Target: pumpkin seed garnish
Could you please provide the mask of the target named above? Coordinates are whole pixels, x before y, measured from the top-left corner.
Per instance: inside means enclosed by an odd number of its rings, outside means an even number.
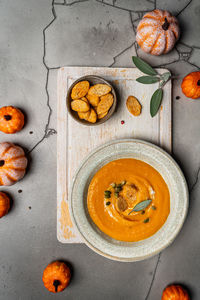
[[[121,187],[116,187],[115,190],[115,192],[120,193],[118,192],[122,191],[122,187],[120,186]]]
[[[106,194],[105,197],[107,199],[111,198],[111,195],[110,194]]]
[[[152,201],[151,199],[147,199],[147,200],[142,201],[137,204],[129,214],[130,214],[135,211],[137,212],[145,209]]]
[[[124,181],[121,182],[121,186],[125,185],[126,183],[125,179]]]
[[[116,187],[118,188],[121,188],[122,186],[121,182],[119,185],[118,183]]]
[[[105,193],[103,194],[111,194],[111,191],[107,190],[103,192]]]
[[[111,185],[114,189],[116,187],[116,183],[111,183]]]
[[[156,206],[153,205],[151,208],[152,210],[156,210],[157,209]]]
[[[106,206],[108,206],[112,203],[109,201],[108,201],[106,202]]]
[[[148,218],[144,220],[143,223],[148,223],[150,219]]]
[[[110,198],[111,196],[111,191],[106,190],[105,192],[104,190],[104,194],[105,198]]]

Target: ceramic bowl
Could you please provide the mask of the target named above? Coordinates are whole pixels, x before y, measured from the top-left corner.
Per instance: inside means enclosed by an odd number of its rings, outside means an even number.
[[[172,157],[160,148],[150,143],[138,140],[128,139],[124,140],[118,140],[110,142],[94,150],[84,161],[75,175],[71,189],[70,200],[70,209],[73,222],[82,238],[87,245],[96,252],[110,259],[127,262],[143,260],[157,254],[170,245],[180,231],[186,217],[188,206],[188,190],[186,181],[181,170]],[[157,170],[162,176],[168,186],[170,194],[170,213],[164,225],[152,236],[144,240],[137,242],[123,242],[115,240],[101,232],[92,221],[87,210],[87,191],[91,180],[97,171],[104,165],[113,160],[123,158],[131,158],[138,159],[147,163]]]
[[[117,100],[116,94],[114,89],[112,85],[106,80],[101,77],[93,75],[89,75],[81,77],[74,82],[73,83],[69,88],[67,93],[67,97],[66,102],[67,100],[67,105],[68,111],[72,118],[78,122],[85,125],[90,126],[94,126],[99,125],[107,121],[113,114],[116,108]],[[77,112],[73,111],[71,108],[71,103],[72,99],[71,98],[71,92],[73,87],[78,83],[78,82],[86,80],[90,82],[90,85],[93,85],[101,83],[102,84],[106,84],[110,86],[111,88],[111,92],[113,95],[114,99],[112,107],[110,108],[108,113],[105,117],[101,119],[97,119],[97,122],[95,123],[91,123],[79,118]]]

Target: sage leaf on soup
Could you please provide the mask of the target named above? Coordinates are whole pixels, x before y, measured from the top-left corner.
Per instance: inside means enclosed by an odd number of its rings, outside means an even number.
[[[151,98],[150,107],[150,113],[153,118],[157,113],[160,107],[162,101],[163,93],[163,92],[162,88],[158,88],[160,89],[157,89],[154,93]]]
[[[148,63],[147,63],[140,58],[136,56],[133,56],[132,59],[136,67],[142,72],[148,75],[157,75],[156,69],[155,71]]]
[[[146,199],[148,200],[145,200],[139,203],[135,206],[131,212],[128,213],[130,214],[135,211],[135,212],[142,211],[153,201],[150,199]]]
[[[138,78],[137,77],[136,81],[143,84],[152,84],[158,82],[160,79],[158,77],[154,76],[142,76]]]

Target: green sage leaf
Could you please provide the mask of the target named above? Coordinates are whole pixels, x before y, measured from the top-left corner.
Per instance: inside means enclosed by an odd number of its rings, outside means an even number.
[[[144,84],[152,84],[158,82],[160,79],[158,77],[152,76],[142,76],[138,78],[137,77],[136,81],[141,83]]]
[[[136,56],[133,56],[132,59],[135,65],[139,70],[148,75],[157,75],[156,69],[155,71],[148,63],[147,63],[140,58]]]
[[[163,91],[162,88],[158,88],[160,89],[157,89],[154,93],[151,98],[150,107],[150,113],[153,118],[157,113],[161,104],[163,95]]]
[[[138,212],[138,211],[142,211],[153,201],[151,199],[147,199],[147,200],[142,201],[136,205],[133,209],[129,214],[130,214],[135,211]]]

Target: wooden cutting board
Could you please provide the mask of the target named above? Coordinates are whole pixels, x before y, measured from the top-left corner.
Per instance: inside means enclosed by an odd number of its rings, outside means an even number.
[[[81,162],[94,148],[111,140],[123,138],[137,138],[152,142],[160,146],[171,153],[172,144],[171,127],[171,80],[164,86],[164,95],[162,105],[159,113],[153,119],[150,115],[149,109],[151,96],[158,87],[158,83],[150,85],[143,85],[134,80],[143,74],[136,68],[118,68],[96,67],[64,67],[58,70],[58,80],[57,84],[58,88],[57,111],[57,237],[60,242],[65,243],[81,243],[82,241],[78,235],[71,221],[68,206],[68,194],[74,173],[81,163]],[[67,112],[66,101],[66,96],[68,88],[76,79],[85,75],[96,75],[101,76],[110,82],[116,89],[118,100],[117,110],[110,120],[101,125],[92,127],[81,125],[70,117]],[[129,95],[133,95],[137,97],[142,105],[142,114],[138,117],[133,117],[128,111],[126,107],[126,100]],[[166,69],[158,69],[159,73],[163,73],[167,71]],[[124,120],[124,124],[120,123]]]

